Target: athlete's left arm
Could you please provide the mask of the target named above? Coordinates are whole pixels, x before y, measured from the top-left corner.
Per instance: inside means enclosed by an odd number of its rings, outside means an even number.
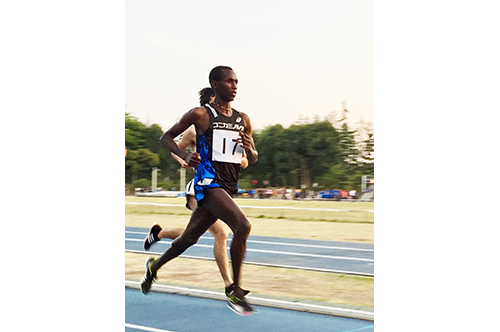
[[[252,129],[250,119],[246,113],[240,112],[240,114],[245,123],[245,127],[244,131],[240,131],[241,141],[242,145],[245,150],[247,159],[251,164],[255,164],[258,159],[258,153],[255,147],[254,141],[252,135]]]

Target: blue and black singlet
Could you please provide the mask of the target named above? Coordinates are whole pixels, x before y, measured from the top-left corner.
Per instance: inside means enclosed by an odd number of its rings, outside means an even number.
[[[209,116],[209,126],[205,133],[201,135],[197,134],[197,144],[196,151],[201,155],[201,163],[197,166],[194,179],[196,198],[199,203],[204,197],[203,189],[218,187],[222,188],[232,196],[237,193],[238,187],[237,183],[239,178],[241,160],[243,155],[243,148],[241,144],[235,143],[240,131],[244,131],[245,127],[245,123],[239,112],[233,109],[231,117],[226,117],[209,104],[205,104],[204,106]]]

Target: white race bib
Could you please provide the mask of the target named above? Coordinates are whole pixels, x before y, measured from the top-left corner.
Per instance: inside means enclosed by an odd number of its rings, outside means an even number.
[[[243,147],[235,141],[240,137],[238,131],[234,131],[214,129],[213,131],[212,158],[213,161],[241,164],[241,160],[243,155]]]

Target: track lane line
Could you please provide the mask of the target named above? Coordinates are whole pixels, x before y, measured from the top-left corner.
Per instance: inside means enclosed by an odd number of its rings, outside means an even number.
[[[275,242],[255,240],[247,240],[247,243],[255,243],[268,244],[288,246],[293,246],[311,248],[327,249],[348,250],[357,251],[374,252],[374,249],[351,248],[345,247],[328,246],[312,245],[292,243],[280,242]],[[147,235],[148,233],[147,232],[125,231],[125,233],[136,234]],[[213,240],[213,237],[209,237],[203,236],[199,238],[202,239],[209,239]]]
[[[154,328],[143,326],[133,324],[125,323],[125,327],[126,327],[139,330],[155,332],[174,332],[167,330]]]
[[[272,250],[255,249],[247,248],[246,251],[249,252],[255,252],[271,254],[282,255],[295,256],[317,258],[331,259],[344,260],[359,261],[366,262],[374,262],[374,259],[360,258],[339,256],[335,256],[314,254],[310,254],[291,252],[276,251]],[[192,246],[194,247],[213,248],[213,245],[206,245],[197,243]],[[126,241],[141,242],[145,241],[141,239],[135,239],[125,238]],[[164,242],[163,244],[167,245],[172,242]],[[161,245],[161,242],[157,243]],[[229,249],[229,247],[226,248]]]
[[[244,259],[243,263],[251,265],[263,266],[272,267],[294,269],[319,272],[335,273],[352,275],[368,277],[374,277],[374,273],[352,271],[344,270],[321,268],[293,265],[278,264],[274,263],[255,262]],[[141,250],[125,249],[125,252],[140,254],[160,255],[160,256],[164,253],[162,252],[147,251]],[[215,261],[214,257],[205,257],[182,254],[178,257],[193,259],[197,259]]]

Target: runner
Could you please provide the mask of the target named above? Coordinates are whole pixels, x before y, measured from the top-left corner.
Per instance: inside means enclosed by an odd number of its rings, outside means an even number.
[[[229,260],[227,252],[227,243],[229,232],[228,226],[220,220],[217,220],[209,229],[214,238],[214,256],[225,286],[225,295],[229,298],[234,286],[229,267]],[[144,249],[149,250],[151,245],[165,238],[171,239],[175,239],[184,232],[184,228],[163,229],[159,224],[154,223],[144,241]],[[189,147],[194,152],[196,148],[196,135],[195,126],[191,125],[182,135],[182,139],[177,143],[180,148],[185,150]],[[197,205],[194,189],[193,180],[191,180],[186,187],[186,207],[193,211]],[[204,88],[199,93],[201,106],[214,101],[215,94],[212,88]],[[172,156],[180,163],[183,168],[189,168],[186,162],[172,152]],[[241,163],[241,167],[246,168],[249,162],[244,154]],[[251,292],[244,290],[245,296]]]
[[[229,66],[217,66],[210,72],[209,81],[215,92],[214,103],[194,108],[183,115],[161,138],[162,144],[185,161],[189,167],[196,167],[194,182],[195,196],[198,203],[183,234],[173,241],[171,246],[159,259],[149,258],[146,263],[146,271],[141,284],[142,293],[148,293],[160,267],[183,252],[198,241],[199,237],[218,219],[223,220],[231,229],[234,235],[230,248],[234,285],[229,295],[229,304],[231,309],[241,315],[251,315],[254,309],[247,303],[244,292],[240,286],[241,266],[245,255],[247,239],[251,229],[251,224],[231,196],[236,193],[241,161],[245,150],[249,163],[257,162],[258,154],[253,141],[250,119],[246,113],[236,111],[229,106],[236,96],[238,81],[236,74]],[[174,138],[194,124],[197,135],[197,152],[189,153],[183,150],[174,142]]]

